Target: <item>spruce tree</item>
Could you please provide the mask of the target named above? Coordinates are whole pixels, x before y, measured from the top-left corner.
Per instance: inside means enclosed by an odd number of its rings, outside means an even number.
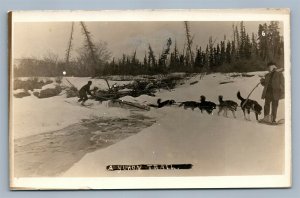
[[[221,45],[220,58],[220,62],[221,66],[225,61],[226,57],[226,53],[225,50],[226,52],[225,41],[221,41]]]
[[[226,63],[231,63],[231,57],[232,59],[231,55],[232,51],[231,46],[231,42],[227,42],[226,51]]]

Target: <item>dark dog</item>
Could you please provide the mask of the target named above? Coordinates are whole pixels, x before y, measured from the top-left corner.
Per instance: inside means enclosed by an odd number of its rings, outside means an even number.
[[[201,111],[202,114],[203,110],[205,110],[208,114],[212,114],[213,110],[216,109],[216,104],[210,101],[206,101],[206,97],[202,95],[200,98],[200,107],[199,107]]]
[[[237,109],[238,104],[236,102],[229,100],[225,100],[224,102],[223,97],[223,96],[220,95],[218,99],[219,99],[219,107],[218,116],[223,110],[224,112],[223,116],[229,117],[227,116],[227,112],[229,109],[232,113],[234,118],[236,118],[235,113],[235,112]]]
[[[156,107],[161,108],[165,106],[169,106],[172,105],[176,103],[174,100],[168,100],[161,102],[161,99],[159,99],[157,100],[157,104],[158,106]]]
[[[185,101],[187,102],[182,102],[179,106],[179,107],[183,106],[185,110],[186,109],[191,108],[193,111],[195,108],[199,108],[200,110],[200,103],[199,102],[191,101]]]
[[[247,120],[251,120],[250,119],[250,110],[253,110],[255,114],[256,118],[257,121],[258,119],[258,115],[260,115],[262,110],[262,106],[256,101],[249,99],[247,100],[242,97],[241,96],[239,91],[238,90],[237,96],[240,101],[241,99],[241,104],[240,104],[244,114],[244,118]],[[246,118],[246,114],[245,113],[247,109],[248,118],[249,117],[248,119]]]

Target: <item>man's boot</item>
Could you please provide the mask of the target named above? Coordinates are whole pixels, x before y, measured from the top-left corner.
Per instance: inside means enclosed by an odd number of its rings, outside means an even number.
[[[261,122],[267,122],[271,123],[272,121],[272,116],[270,115],[266,115],[264,118],[259,120]]]

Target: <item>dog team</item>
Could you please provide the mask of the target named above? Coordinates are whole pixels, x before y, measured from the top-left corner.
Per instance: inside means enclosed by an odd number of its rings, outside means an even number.
[[[209,114],[212,114],[213,110],[218,106],[219,107],[218,116],[223,110],[223,115],[227,117],[228,117],[228,111],[232,112],[234,118],[236,118],[235,111],[237,111],[238,104],[234,101],[230,100],[223,100],[223,96],[221,95],[218,97],[219,103],[218,105],[213,102],[209,101],[207,101],[205,96],[201,95],[203,96],[200,96],[200,102],[192,101],[190,101],[180,102],[179,107],[183,107],[185,109],[189,109],[189,108],[193,110],[197,107],[201,112],[205,111]],[[242,109],[244,114],[244,118],[247,120],[250,120],[250,113],[252,110],[255,114],[256,118],[257,121],[258,119],[258,115],[260,115],[262,110],[262,107],[257,101],[249,99],[246,99],[241,96],[240,92],[237,92],[237,98],[241,101],[240,105]],[[161,99],[157,99],[157,107],[160,108],[167,106],[174,105],[176,102],[173,100],[169,100],[161,101]],[[247,113],[248,117],[246,115]]]
[[[284,99],[285,88],[284,83],[283,68],[277,69],[275,62],[269,62],[267,65],[269,72],[261,79],[259,84],[254,88],[250,94],[253,92],[256,87],[260,84],[263,86],[262,96],[261,98],[265,100],[264,109],[264,118],[258,121],[268,123],[276,123],[276,119],[279,100]],[[254,111],[257,121],[258,119],[258,115],[260,115],[262,110],[262,106],[256,101],[248,98],[249,96],[246,99],[242,97],[240,92],[238,90],[237,94],[237,98],[241,101],[240,106],[243,111],[245,120],[250,120],[250,111]],[[205,95],[200,97],[200,102],[190,101],[181,102],[179,106],[183,106],[185,109],[190,108],[193,110],[196,108],[199,108],[201,112],[205,111],[209,114],[212,114],[213,110],[216,109],[216,104],[210,101],[206,101]],[[218,107],[219,107],[218,115],[223,111],[224,111],[223,115],[227,117],[227,112],[230,111],[232,112],[234,118],[236,118],[235,111],[237,111],[238,104],[236,102],[229,100],[223,100],[223,96],[220,95],[218,99],[219,103]],[[161,98],[157,102],[159,108],[166,105],[170,105],[175,104],[174,100],[161,101]],[[269,113],[271,108],[271,114]],[[247,119],[246,113],[248,115]]]

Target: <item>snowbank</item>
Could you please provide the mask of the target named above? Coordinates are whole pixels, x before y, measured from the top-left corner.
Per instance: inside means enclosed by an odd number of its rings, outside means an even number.
[[[27,92],[23,89],[16,89],[18,90],[13,90],[13,94],[17,94]]]
[[[13,114],[14,121],[13,130],[15,138],[20,138],[41,133],[57,130],[61,129],[70,125],[71,124],[80,122],[83,119],[87,119],[95,117],[108,116],[115,116],[119,117],[128,116],[129,114],[128,110],[117,108],[109,108],[103,103],[102,105],[95,101],[89,101],[86,103],[94,103],[94,105],[89,108],[80,106],[80,103],[77,103],[78,98],[67,98],[63,95],[49,98],[39,99],[33,95],[28,97],[22,98],[13,98]]]
[[[126,116],[129,114],[128,110],[117,108],[108,108],[106,103],[101,104],[98,102],[89,100],[88,103],[94,103],[93,107],[89,108],[82,107],[78,102],[76,104],[77,98],[68,98],[63,94],[53,97],[41,99],[35,97],[32,93],[41,91],[50,88],[55,88],[56,85],[55,78],[40,77],[39,80],[52,80],[53,83],[45,85],[40,89],[34,89],[34,91],[28,91],[32,95],[22,98],[17,98],[13,97],[13,107],[14,121],[13,119],[14,127],[14,137],[19,138],[60,129],[72,124],[79,122],[83,119],[86,119],[99,116],[117,116],[121,117]],[[62,80],[62,85],[70,86],[69,82],[67,82],[67,79],[75,86],[79,89],[90,80],[93,82],[92,87],[96,86],[101,89],[107,89],[106,82],[102,79],[92,79],[88,77],[84,78],[76,77],[64,77]],[[110,85],[116,84],[121,85],[128,83],[127,81],[109,81]],[[14,90],[14,94],[21,92],[23,90]],[[26,80],[30,78],[20,78],[20,80]]]
[[[54,89],[58,84],[54,82],[53,83],[45,85],[42,87],[42,90],[49,89]],[[35,88],[35,90],[36,90],[36,89]]]
[[[282,161],[284,158],[284,126],[275,127],[237,119],[232,119],[214,115],[201,114],[197,111],[184,110],[180,108],[167,107],[167,108],[157,110],[160,115],[159,121],[155,124],[139,133],[107,148],[88,154],[84,157],[64,174],[62,176],[83,177],[114,176],[118,177],[127,176],[185,176],[238,175],[281,174],[283,170]],[[107,171],[105,166],[112,165],[128,165],[151,164],[182,164],[190,163],[194,166],[189,170],[163,170],[155,171],[151,170],[135,171]]]

